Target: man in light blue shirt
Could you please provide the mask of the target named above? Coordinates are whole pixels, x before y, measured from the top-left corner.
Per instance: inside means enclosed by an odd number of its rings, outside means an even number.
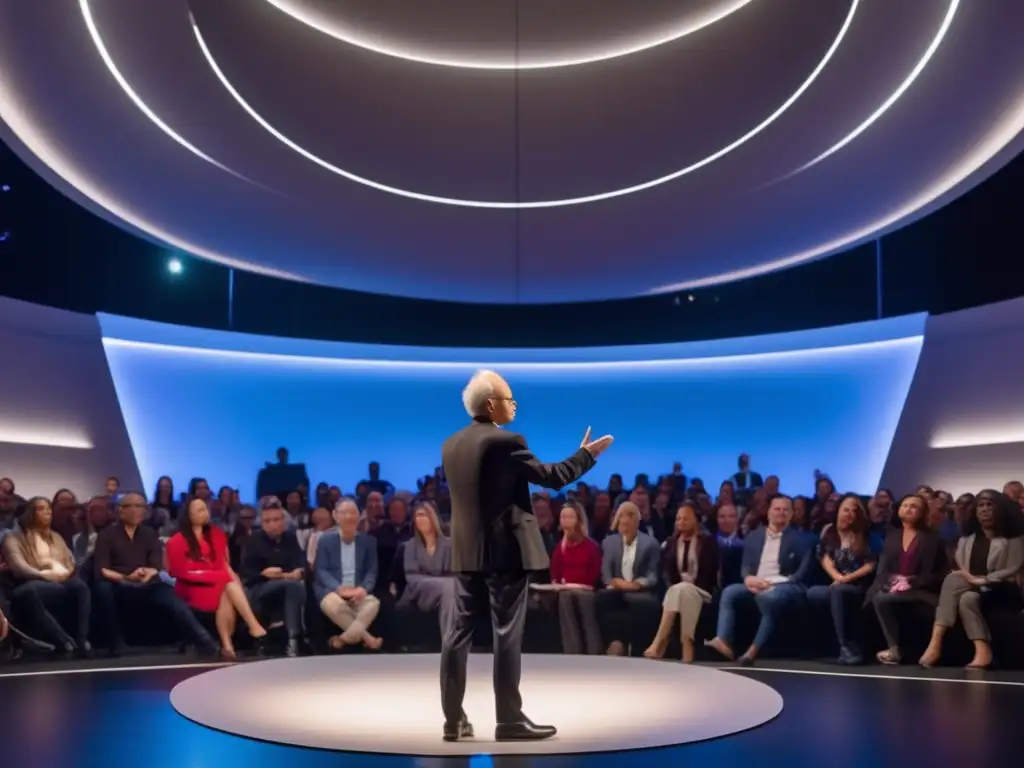
[[[372,650],[380,649],[383,640],[368,631],[379,611],[380,601],[372,594],[377,581],[377,543],[374,537],[357,532],[360,512],[353,499],[342,499],[335,508],[334,515],[337,527],[321,536],[318,542],[314,571],[314,591],[324,614],[343,631],[329,640],[331,647],[338,650],[347,645],[361,644]]]

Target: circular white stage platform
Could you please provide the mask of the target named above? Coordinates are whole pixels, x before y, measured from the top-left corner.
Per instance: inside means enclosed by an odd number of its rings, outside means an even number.
[[[425,756],[489,754],[563,754],[628,750],[684,744],[740,732],[770,721],[782,711],[783,699],[774,689],[749,677],[711,668],[639,659],[597,656],[524,655],[521,687],[525,711],[535,722],[555,724],[560,732],[553,739],[536,742],[494,742],[494,712],[490,655],[471,655],[465,709],[476,731],[476,739],[451,743],[443,742],[437,654],[321,656],[239,664],[202,673],[178,684],[171,692],[171,704],[183,717],[220,731],[265,741],[332,750]]]

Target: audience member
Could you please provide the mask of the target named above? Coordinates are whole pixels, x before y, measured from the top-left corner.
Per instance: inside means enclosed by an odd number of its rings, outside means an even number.
[[[68,547],[72,547],[74,536],[78,532],[76,516],[80,508],[78,501],[73,492],[67,489],[59,489],[51,501],[53,521],[52,519],[51,530],[61,536]]]
[[[82,578],[88,583],[92,583],[92,564],[90,559],[94,553],[96,540],[100,532],[113,523],[113,516],[107,498],[103,496],[95,496],[88,502],[86,510],[86,529],[73,537],[72,550],[76,564],[82,569]]]
[[[119,522],[106,528],[97,535],[94,553],[94,597],[96,612],[110,636],[112,655],[121,655],[126,647],[119,619],[118,603],[127,603],[131,608],[124,615],[136,614],[141,607],[148,606],[167,613],[183,636],[194,641],[203,653],[217,653],[217,645],[183,601],[178,599],[172,587],[160,579],[158,575],[163,566],[163,547],[155,531],[141,524],[147,512],[144,496],[137,493],[125,493],[118,502]]]
[[[192,498],[179,510],[178,531],[167,543],[166,549],[169,575],[175,579],[175,594],[195,611],[214,614],[215,624],[221,644],[221,654],[228,659],[236,658],[233,640],[238,616],[242,618],[258,646],[267,633],[256,618],[238,578],[230,565],[226,534],[212,524],[207,503],[200,498]]]
[[[383,522],[385,511],[383,495],[376,491],[367,491],[364,498],[363,511],[359,524],[359,533],[373,533]]]
[[[793,513],[791,500],[785,496],[777,496],[769,503],[767,527],[760,527],[749,535],[744,543],[742,572],[744,583],[727,586],[722,594],[716,636],[706,644],[729,660],[735,659],[733,644],[735,637],[736,611],[741,602],[754,602],[762,616],[753,642],[739,659],[744,666],[752,664],[758,652],[771,637],[780,613],[806,596],[805,580],[808,574],[812,551],[803,535],[789,525]]]
[[[392,495],[395,491],[395,487],[389,482],[380,477],[380,466],[378,462],[373,461],[368,464],[368,479],[361,481],[370,491],[379,493],[383,497]]]
[[[1024,483],[1017,480],[1013,480],[1008,482],[1004,485],[1003,492],[1008,498],[1016,504],[1024,511]]]
[[[62,653],[69,655],[76,652],[85,657],[93,655],[89,637],[91,598],[87,585],[77,576],[74,559],[64,539],[52,529],[53,511],[49,501],[41,497],[35,497],[26,502],[19,529],[4,537],[3,550],[15,585],[12,594],[13,602],[22,606],[34,625],[46,639],[51,640]],[[51,612],[69,603],[74,607],[76,620],[74,640],[65,630]]]
[[[603,541],[612,525],[612,495],[607,491],[597,491],[593,496],[590,512],[590,519],[587,524],[587,535],[599,544]]]
[[[746,454],[741,454],[738,458],[738,471],[732,476],[732,482],[736,489],[746,492],[763,486],[764,484],[762,477],[759,473],[751,471],[750,466],[750,457]]]
[[[168,476],[162,476],[158,479],[154,494],[153,501],[151,505],[150,516],[151,525],[163,536],[172,536],[177,523],[178,511],[178,505],[175,500],[173,480]]]
[[[808,603],[815,609],[827,608],[831,613],[833,626],[840,649],[838,664],[855,665],[863,663],[863,652],[858,633],[850,631],[849,618],[861,608],[877,559],[872,552],[868,532],[869,523],[866,509],[860,497],[855,494],[846,494],[840,502],[835,525],[827,526],[822,535],[817,554],[822,569],[830,581],[827,585],[817,585],[809,588],[807,594]]]
[[[420,502],[413,510],[413,537],[402,546],[405,588],[398,603],[399,607],[409,607],[424,613],[438,611],[440,627],[442,634],[450,622],[454,608],[455,588],[451,567],[451,541],[443,533],[435,508],[428,502]]]
[[[386,504],[386,517],[371,533],[377,541],[378,563],[379,572],[390,575],[398,549],[413,536],[409,521],[409,504],[404,496],[396,495]],[[378,586],[386,587],[386,579],[381,579]]]
[[[662,559],[662,570],[667,591],[663,600],[661,621],[654,640],[644,654],[650,658],[662,658],[667,648],[670,633],[678,615],[680,622],[680,632],[683,662],[693,662],[695,632],[702,608],[711,601],[713,592],[718,589],[720,568],[718,544],[714,536],[700,529],[696,506],[691,502],[685,502],[676,511],[674,531],[666,543]]]
[[[734,505],[725,504],[720,506],[714,514],[713,521],[713,527],[719,551],[721,582],[723,588],[731,584],[736,584],[742,581],[742,567],[744,542],[740,535],[738,510]]]
[[[540,491],[532,494],[531,501],[531,508],[536,520],[546,550],[550,556],[554,550],[558,537],[558,532],[556,528],[550,502],[550,495],[545,491]]]
[[[250,505],[241,505],[238,510],[236,521],[230,532],[228,540],[229,561],[233,569],[240,571],[244,560],[246,549],[254,532],[258,514],[257,510]],[[281,502],[275,496],[262,497],[259,503],[261,509],[268,505],[273,505],[278,509],[282,509]]]
[[[556,591],[557,607],[562,648],[567,654],[599,654],[603,649],[600,627],[597,620],[595,587],[600,583],[602,558],[600,546],[588,535],[588,525],[584,509],[580,503],[567,502],[560,511],[559,520],[561,539],[555,546],[551,556],[550,571],[551,583]]]
[[[867,602],[873,605],[888,647],[875,655],[882,664],[892,665],[899,664],[902,658],[898,634],[899,627],[896,606],[923,603],[935,608],[943,578],[945,559],[942,543],[937,533],[928,527],[928,499],[918,494],[906,496],[900,503],[897,514],[902,526],[891,530],[884,543],[879,559],[876,577],[867,594]]]
[[[105,487],[107,496],[111,507],[113,507],[119,500],[121,496],[120,489],[120,482],[118,478],[114,476],[111,476],[106,479]]]
[[[306,598],[305,577],[306,559],[299,545],[295,530],[287,528],[284,510],[279,503],[261,506],[260,515],[260,528],[252,533],[245,547],[240,574],[255,613],[265,616],[271,608],[282,609],[287,635],[286,656],[298,657],[303,629],[302,612]]]
[[[378,571],[376,541],[373,537],[357,531],[360,517],[358,507],[353,499],[342,499],[334,511],[337,529],[324,533],[319,539],[315,561],[315,574],[314,589],[322,611],[343,633],[330,638],[330,647],[337,651],[348,645],[361,644],[371,650],[380,649],[382,640],[371,634],[369,628],[379,612],[380,602],[373,594],[377,581]]]
[[[606,537],[602,545],[602,561],[601,574],[604,587],[596,596],[597,613],[608,655],[623,655],[629,651],[637,634],[634,630],[645,625],[650,617],[657,615],[658,603],[656,593],[659,577],[660,549],[657,540],[640,530],[641,514],[635,503],[628,501],[619,506],[612,527],[615,533]]]
[[[945,576],[941,587],[931,640],[919,663],[926,668],[939,664],[945,634],[955,623],[958,615],[968,638],[974,645],[974,657],[967,668],[986,669],[992,664],[991,638],[988,626],[982,614],[982,601],[1008,603],[1020,611],[1021,593],[1012,579],[1024,568],[1024,540],[1021,536],[1022,521],[1018,505],[1010,498],[993,490],[984,490],[976,498],[973,517],[965,523],[963,536],[958,541],[954,561],[956,570]]]
[[[318,543],[322,534],[332,529],[333,523],[331,512],[327,508],[319,507],[311,512],[311,528],[298,531],[299,541],[306,554],[307,562],[310,569],[314,568]]]
[[[872,540],[872,549],[879,551],[894,523],[899,521],[894,518],[894,497],[888,489],[879,489],[868,503],[869,529],[869,535]]]

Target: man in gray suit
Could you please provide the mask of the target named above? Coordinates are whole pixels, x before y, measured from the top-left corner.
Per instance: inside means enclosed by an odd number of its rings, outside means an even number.
[[[451,498],[452,569],[455,574],[457,594],[451,623],[444,634],[441,657],[441,693],[445,720],[442,738],[452,741],[473,736],[473,730],[462,708],[466,684],[466,670],[475,616],[484,611],[483,604],[489,602],[494,641],[494,685],[496,705],[496,741],[546,739],[557,733],[554,727],[533,724],[523,713],[519,685],[521,670],[521,647],[526,611],[528,572],[548,569],[549,560],[537,522],[531,511],[530,483],[555,490],[579,479],[612,442],[611,435],[591,441],[589,428],[578,451],[562,463],[543,464],[530,452],[523,437],[499,428],[515,419],[516,404],[509,386],[497,373],[482,371],[475,373],[463,393],[463,403],[473,422],[449,438],[442,448],[442,458]]]

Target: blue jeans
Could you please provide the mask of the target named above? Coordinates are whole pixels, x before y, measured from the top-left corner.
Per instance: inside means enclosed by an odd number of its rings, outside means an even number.
[[[803,585],[792,583],[782,583],[776,585],[769,590],[755,594],[743,584],[729,585],[723,590],[719,608],[717,636],[732,647],[734,641],[737,606],[745,602],[755,602],[760,612],[761,618],[753,643],[757,648],[762,648],[774,631],[778,614],[783,610],[803,600],[807,592]]]
[[[864,586],[855,584],[839,584],[834,586],[820,585],[811,587],[807,592],[807,600],[815,610],[821,610],[828,606],[831,612],[832,620],[837,639],[841,647],[851,651],[858,647],[857,639],[850,631],[848,620],[850,612],[857,609],[863,602],[866,590]]]

